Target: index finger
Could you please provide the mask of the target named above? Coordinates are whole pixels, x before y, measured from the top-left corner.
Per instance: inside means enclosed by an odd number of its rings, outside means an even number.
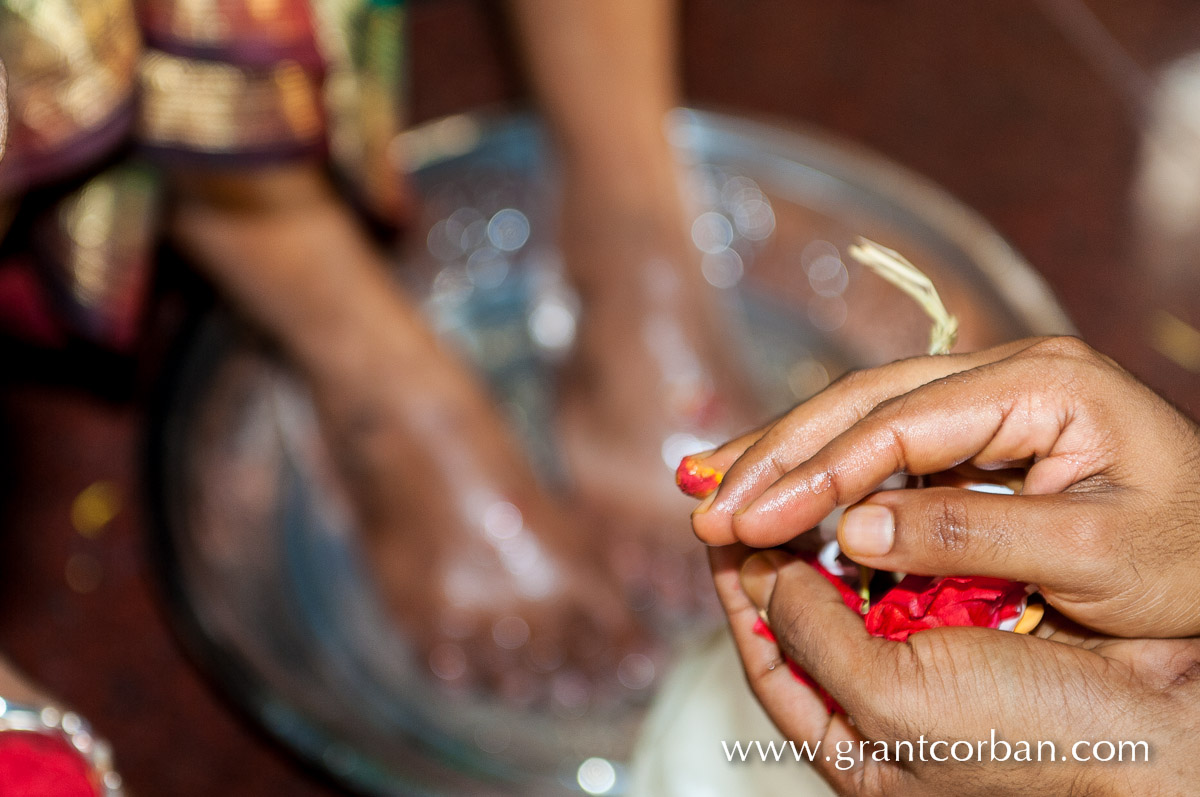
[[[698,460],[698,464],[723,473],[719,488],[692,515],[693,530],[700,539],[710,545],[724,545],[739,541],[731,525],[734,513],[749,504],[790,471],[813,456],[830,441],[866,416],[883,401],[909,392],[929,382],[1007,358],[1036,344],[1041,339],[1026,339],[971,353],[916,357],[869,370],[847,374],[776,422],[730,442]],[[808,526],[792,530],[785,540],[805,530]]]
[[[817,523],[837,507],[857,503],[895,473],[928,474],[943,471],[967,461],[987,469],[1036,458],[1033,471],[1054,472],[1059,490],[1103,471],[1109,464],[1107,449],[1087,433],[1089,421],[1074,414],[1070,392],[1060,387],[1038,359],[1001,361],[931,383],[877,406],[867,416],[833,439],[811,458],[784,475],[728,521],[734,537],[755,547],[777,546]]]

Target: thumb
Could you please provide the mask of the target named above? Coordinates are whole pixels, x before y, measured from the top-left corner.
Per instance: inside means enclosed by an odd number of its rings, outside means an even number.
[[[878,569],[926,575],[975,575],[1029,582],[1038,585],[1049,598],[1057,591],[1075,601],[1097,600],[1112,590],[1111,578],[1096,577],[1112,569],[1103,564],[1112,559],[1104,531],[1118,523],[1118,510],[1102,497],[1093,494],[1019,495],[989,494],[950,486],[879,492],[844,512],[837,534],[841,548],[855,562]]]

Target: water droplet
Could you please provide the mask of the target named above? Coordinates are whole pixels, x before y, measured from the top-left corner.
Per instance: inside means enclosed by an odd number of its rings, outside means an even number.
[[[493,640],[497,646],[507,650],[514,650],[521,647],[530,639],[530,628],[527,622],[522,618],[514,615],[498,619],[493,625],[492,632]]]
[[[848,272],[840,257],[833,255],[822,255],[812,260],[807,267],[808,280],[815,293],[823,297],[833,297],[841,295],[847,287],[849,280]]]
[[[824,332],[831,332],[841,327],[846,321],[848,310],[846,303],[841,297],[816,297],[808,305],[808,317],[813,326]]]
[[[617,667],[617,675],[619,682],[627,688],[634,690],[645,689],[653,683],[656,672],[654,663],[647,655],[636,653],[631,653],[623,658]]]
[[[761,241],[770,237],[776,227],[776,219],[772,206],[762,197],[745,199],[733,209],[733,217],[738,233],[749,240]]]
[[[577,321],[574,313],[562,302],[554,298],[548,298],[538,303],[530,315],[528,323],[531,336],[538,346],[551,351],[562,351],[570,347],[575,338]]]
[[[723,214],[713,211],[709,211],[700,215],[694,222],[692,228],[692,238],[695,245],[703,252],[713,254],[728,248],[732,242],[734,233],[732,224]]]
[[[744,274],[744,266],[741,258],[735,250],[726,248],[716,253],[702,255],[701,268],[706,280],[715,287],[721,289],[732,288],[740,281]]]
[[[581,789],[590,795],[602,795],[610,793],[616,784],[616,771],[612,763],[603,758],[595,757],[586,760],[580,765],[577,771],[577,781]]]
[[[492,245],[503,251],[510,252],[520,249],[528,240],[530,233],[530,224],[528,219],[521,211],[511,208],[505,208],[494,214],[488,224],[487,231],[488,238]]]
[[[521,530],[523,526],[523,516],[519,509],[511,503],[506,501],[499,501],[486,508],[482,520],[485,532],[494,540],[508,540],[514,538]]]

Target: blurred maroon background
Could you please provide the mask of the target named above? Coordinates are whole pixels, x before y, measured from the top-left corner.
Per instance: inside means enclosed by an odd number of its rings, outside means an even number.
[[[1000,3],[949,3],[936,0],[684,0],[684,93],[688,103],[827,129],[873,148],[944,186],[991,222],[1044,274],[1087,339],[1193,413],[1200,409],[1200,376],[1162,355],[1151,345],[1148,318],[1159,307],[1194,326],[1200,325],[1200,279],[1157,285],[1140,266],[1134,247],[1129,195],[1139,130],[1120,97],[1030,0]],[[145,552],[138,480],[141,413],[135,402],[102,400],[76,389],[22,383],[5,388],[2,421],[13,455],[6,467],[0,557],[0,647],[16,664],[67,703],[80,709],[114,744],[129,787],[137,795],[320,795],[337,793],[244,723],[183,658],[167,626]],[[524,95],[519,71],[499,13],[483,0],[443,0],[412,5],[413,122]],[[1089,0],[1089,5],[1139,63],[1150,70],[1200,46],[1200,5],[1191,0]],[[76,494],[97,480],[113,480],[126,497],[115,519],[89,538],[74,531],[69,513]]]

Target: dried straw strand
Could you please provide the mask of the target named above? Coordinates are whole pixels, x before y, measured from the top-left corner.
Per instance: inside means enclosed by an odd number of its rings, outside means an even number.
[[[947,311],[932,281],[925,274],[899,253],[860,236],[848,250],[849,255],[914,299],[932,321],[928,354],[933,355],[947,354],[955,344],[958,328],[958,319]],[[870,596],[869,583],[874,573],[872,568],[860,566],[860,595],[863,599],[862,610],[864,615],[870,607]]]
[[[932,355],[948,353],[957,339],[958,320],[947,311],[932,281],[913,264],[897,252],[861,237],[847,250],[851,257],[897,287],[916,301],[933,322],[928,353]]]

